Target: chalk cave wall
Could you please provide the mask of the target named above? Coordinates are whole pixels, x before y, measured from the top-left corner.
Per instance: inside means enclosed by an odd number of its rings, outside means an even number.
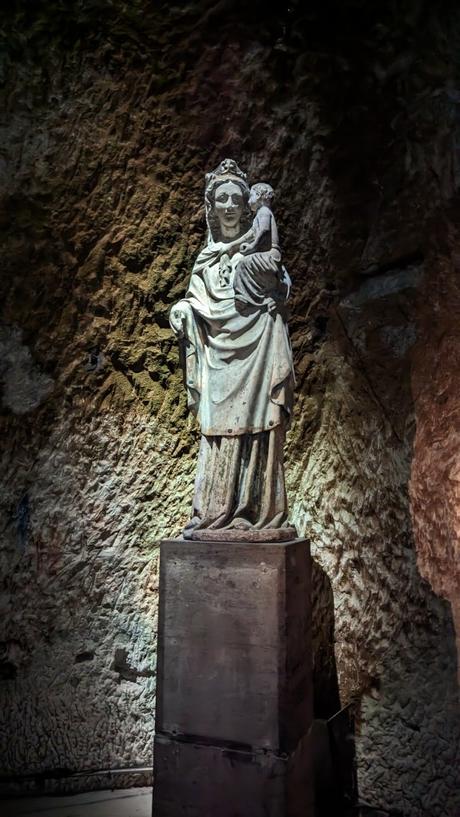
[[[455,571],[460,525],[459,395],[458,172],[454,145],[458,120],[460,15],[453,7],[422,3],[290,3],[192,2],[180,5],[99,2],[12,4],[2,34],[1,213],[1,452],[0,781],[3,790],[35,790],[38,779],[53,792],[144,783],[151,779],[159,541],[180,531],[190,507],[199,432],[186,411],[177,348],[167,321],[169,306],[182,295],[204,237],[203,174],[229,155],[255,179],[273,182],[285,257],[294,285],[290,326],[298,380],[296,414],[286,451],[292,519],[311,540],[314,560],[315,717],[326,720],[347,705],[353,722],[359,798],[403,817],[453,817],[456,810],[456,659],[453,617],[458,581]],[[104,770],[134,769],[110,778]]]

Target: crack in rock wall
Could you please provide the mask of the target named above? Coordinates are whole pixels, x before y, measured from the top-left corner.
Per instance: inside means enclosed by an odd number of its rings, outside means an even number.
[[[355,723],[355,750],[360,798],[403,817],[452,817],[456,812],[456,657],[450,604],[456,590],[452,561],[458,542],[457,394],[459,341],[452,304],[457,302],[455,208],[458,180],[454,149],[459,15],[428,9],[422,2],[381,8],[359,2],[275,5],[270,11],[261,2],[191,2],[182,7],[101,0],[92,4],[19,3],[6,15],[3,48],[2,197],[0,202],[2,426],[0,716],[1,774],[6,788],[36,788],[33,775],[96,772],[90,777],[51,779],[44,785],[55,791],[148,782],[148,773],[109,776],[100,770],[149,767],[153,732],[159,540],[179,532],[190,508],[199,433],[187,412],[176,343],[167,324],[168,309],[182,294],[204,237],[203,174],[226,156],[234,156],[251,177],[273,182],[286,262],[294,284],[290,327],[298,382],[295,421],[285,448],[292,516],[300,531],[311,538],[314,561],[315,712],[323,720],[348,706]]]

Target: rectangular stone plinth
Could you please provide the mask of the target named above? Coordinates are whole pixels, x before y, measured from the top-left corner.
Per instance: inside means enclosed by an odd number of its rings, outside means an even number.
[[[153,817],[259,817],[313,817],[313,809],[308,738],[301,742],[296,751],[285,757],[280,757],[270,752],[247,751],[215,746],[189,743],[157,735],[155,739],[155,773]]]
[[[161,544],[154,806],[154,817],[212,815],[293,817],[298,813],[308,817],[310,775],[306,737],[312,721],[310,622],[310,556],[306,540],[278,543],[211,543],[168,540]],[[249,803],[237,790],[250,792]],[[304,811],[295,811],[297,801]]]

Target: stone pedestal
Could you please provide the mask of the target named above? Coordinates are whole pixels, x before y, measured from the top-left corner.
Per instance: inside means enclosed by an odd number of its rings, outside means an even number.
[[[308,543],[304,540],[275,543],[222,543],[169,540],[161,544],[160,595],[156,725],[154,764],[154,817],[313,817],[312,780],[308,734],[312,721],[312,695],[310,630],[310,560]]]

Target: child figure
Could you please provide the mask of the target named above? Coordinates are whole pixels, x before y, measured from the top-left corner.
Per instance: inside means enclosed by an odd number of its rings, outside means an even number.
[[[285,301],[289,293],[290,280],[286,270],[282,265],[277,225],[270,207],[274,197],[273,187],[265,183],[258,183],[251,187],[249,199],[249,207],[255,215],[251,229],[238,240],[239,251],[244,257],[237,265],[233,282],[236,305],[265,306],[270,311],[276,309],[279,303]]]
[[[239,239],[240,243],[240,253],[247,254],[255,251],[260,240],[265,237],[264,246],[259,246],[260,251],[272,249],[273,248],[279,250],[279,242],[277,226],[271,207],[274,197],[274,190],[268,183],[258,183],[251,187],[248,203],[251,210],[255,215],[252,226],[248,232]]]

